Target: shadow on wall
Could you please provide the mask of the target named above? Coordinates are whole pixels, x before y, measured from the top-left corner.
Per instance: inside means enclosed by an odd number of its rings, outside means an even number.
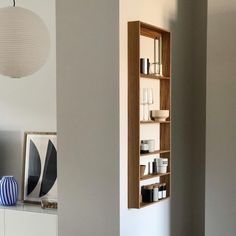
[[[15,177],[18,182],[20,190],[19,197],[21,196],[22,173],[22,169],[23,169],[22,165],[23,161],[22,162],[23,151],[22,132],[20,131],[0,131],[0,177],[4,176],[5,175],[12,175]]]
[[[186,0],[182,1],[179,0],[176,20],[171,24],[172,40],[172,105],[173,109],[172,142],[172,191],[171,214],[171,236],[204,236],[204,212],[205,190],[204,180],[205,172],[205,137],[205,96],[204,98],[206,76],[205,72],[206,52],[206,18],[207,14],[206,1],[202,0],[194,2]],[[196,112],[198,116],[196,120]]]
[[[236,43],[236,29],[233,25],[235,20],[236,12],[236,6],[234,1],[228,1],[226,5],[221,8],[225,2],[221,1],[217,1],[217,6],[215,7],[214,1],[209,1],[208,30],[208,43],[207,51],[208,55],[207,62],[207,121],[206,144],[206,220],[206,236],[216,235],[219,236],[223,235],[232,236],[236,236],[236,206],[235,202],[236,196],[236,175],[235,168],[236,164],[235,151],[236,129],[235,123],[236,117],[236,100],[235,96],[236,80],[235,81],[236,68],[235,64],[236,58],[235,41]]]

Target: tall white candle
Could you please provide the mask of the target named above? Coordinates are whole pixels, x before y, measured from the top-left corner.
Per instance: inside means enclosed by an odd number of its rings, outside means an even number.
[[[159,58],[160,56],[159,60],[160,70],[160,74],[162,77],[162,36],[160,36],[159,43]]]

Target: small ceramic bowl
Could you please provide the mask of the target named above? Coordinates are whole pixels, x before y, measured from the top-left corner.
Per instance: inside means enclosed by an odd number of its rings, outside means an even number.
[[[151,113],[152,120],[153,119],[156,121],[167,121],[165,120],[169,117],[170,113],[169,110],[152,110]]]

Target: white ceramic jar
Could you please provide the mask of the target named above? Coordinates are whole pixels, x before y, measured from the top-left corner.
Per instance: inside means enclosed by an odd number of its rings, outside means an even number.
[[[159,200],[159,185],[157,184],[155,184],[153,190],[153,201],[156,202]]]

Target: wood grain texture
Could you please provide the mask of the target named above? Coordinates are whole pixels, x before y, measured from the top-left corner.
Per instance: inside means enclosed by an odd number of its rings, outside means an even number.
[[[140,208],[142,208],[154,205],[155,204],[165,201],[169,199],[169,197],[167,197],[167,198],[159,200],[160,201],[149,203],[142,203],[144,202],[140,203]]]
[[[128,171],[129,169],[128,178],[128,208],[139,208],[139,201],[140,203],[139,194],[139,180],[140,176],[139,165],[140,141],[139,143],[140,137],[139,129],[140,117],[139,119],[140,107],[139,95],[140,85],[139,77],[140,71],[140,54],[139,50],[140,46],[140,22],[129,22],[128,25]]]
[[[163,35],[164,34],[166,33],[169,34],[171,33],[167,30],[160,27],[155,26],[147,23],[141,22],[140,21],[140,25],[141,29],[148,29]]]
[[[140,193],[140,181],[157,177],[160,177],[160,183],[167,183],[167,197],[170,197],[171,193],[171,116],[171,41],[170,32],[158,27],[156,27],[146,23],[136,21],[128,23],[128,195],[128,208],[142,208],[156,203],[146,204],[141,202]],[[140,121],[140,78],[145,79],[149,79],[160,80],[160,109],[165,110],[170,110],[170,116],[165,122],[145,121]],[[162,37],[162,64],[163,76],[153,75],[148,75],[140,74],[140,37],[142,36],[153,38],[158,38]],[[144,154],[140,155],[140,129],[142,125],[153,125],[157,124],[160,125],[160,149],[152,153]],[[147,175],[140,179],[140,158],[147,156],[154,155],[159,153],[161,157],[168,158],[169,163],[168,172],[167,174],[155,175]]]
[[[142,154],[139,155],[141,156],[146,156],[155,155],[159,154],[170,153],[170,150],[156,150],[156,151],[148,153]]]
[[[164,80],[168,80],[166,81],[170,80],[170,77],[166,77],[158,75],[150,74],[140,74],[141,79],[142,78],[149,79]]]
[[[168,120],[166,121],[158,121],[152,120],[150,121],[140,121],[140,124],[144,124],[142,125],[149,124],[169,124],[172,122]]]
[[[163,33],[162,36],[162,64],[163,76],[166,77],[170,77],[170,71],[171,73],[170,67],[171,65],[170,61],[171,57],[170,52],[170,33]]]
[[[163,33],[162,37],[163,43],[163,53],[162,51],[163,58],[163,62],[162,60],[163,66],[163,76],[169,77],[170,79],[169,83],[164,82],[166,81],[161,80],[160,83],[160,109],[167,110],[171,111],[170,112],[170,117],[166,120],[171,120],[172,113],[171,104],[171,82],[172,84],[171,77],[171,36],[169,32],[165,32],[167,33]],[[171,125],[169,126],[165,126],[161,125],[160,128],[160,148],[163,149],[171,149]],[[171,175],[167,175],[169,176],[161,176],[160,181],[162,183],[166,183],[167,189],[167,197],[171,197]],[[171,151],[169,154],[165,153],[161,155],[164,158],[168,158],[169,165],[168,166],[168,171],[170,172],[172,171],[171,158]]]
[[[150,179],[163,176],[170,175],[170,172],[168,172],[163,174],[159,173],[157,174],[145,175],[141,178],[140,179],[141,181],[144,180]]]
[[[140,32],[142,36],[149,37],[149,38],[156,39],[160,38],[161,34],[151,29],[142,27],[141,30],[141,32]]]

